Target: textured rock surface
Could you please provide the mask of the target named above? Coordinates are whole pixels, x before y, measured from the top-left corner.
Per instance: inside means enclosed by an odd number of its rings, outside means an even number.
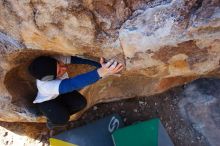
[[[205,136],[211,146],[218,146],[220,142],[219,138],[220,132],[220,96],[219,90],[220,80],[218,79],[200,79],[193,82],[186,86],[186,88],[183,93],[184,98],[179,102],[179,106],[182,114],[184,118],[188,120],[198,132]]]
[[[0,56],[0,120],[9,121],[45,121],[42,117],[36,116],[37,113],[31,112],[36,108],[30,104],[36,93],[35,81],[28,75],[26,67],[34,57],[44,54],[54,55],[58,54],[67,55],[74,55],[78,54],[97,59],[99,57],[103,56],[108,59],[113,57],[116,58],[125,64],[125,69],[121,76],[114,76],[101,80],[95,84],[85,88],[81,91],[88,99],[88,108],[99,102],[104,102],[126,98],[150,95],[162,92],[172,87],[188,82],[201,76],[219,76],[220,42],[220,4],[219,0],[123,0],[112,0],[108,1],[100,0],[23,0],[16,1],[8,0],[0,0]],[[70,74],[73,75],[91,69],[91,67],[86,66],[70,66]],[[72,116],[72,119],[76,119],[81,113]]]
[[[48,139],[49,137],[46,136],[48,132],[46,128],[43,124],[33,123],[17,123],[13,122],[13,123],[4,122],[0,122],[0,136],[1,134],[0,140],[1,146],[17,146],[15,145],[24,146],[49,146],[49,144],[44,144],[46,143],[42,140],[46,141],[42,138],[44,137]]]

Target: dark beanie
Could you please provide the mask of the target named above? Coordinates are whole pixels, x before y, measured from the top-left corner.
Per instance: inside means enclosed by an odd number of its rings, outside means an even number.
[[[28,69],[31,75],[37,79],[45,81],[47,80],[51,80],[56,79],[57,73],[57,60],[49,56],[41,56],[36,58],[35,58],[29,66]]]

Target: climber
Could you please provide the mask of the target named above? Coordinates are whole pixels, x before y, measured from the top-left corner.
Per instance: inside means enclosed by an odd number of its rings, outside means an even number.
[[[87,59],[74,56],[67,56],[69,57],[62,56],[56,59],[49,56],[41,56],[34,59],[29,66],[28,69],[30,73],[36,80],[38,91],[37,95],[33,103],[37,104],[40,110],[47,118],[47,127],[51,130],[57,127],[61,127],[66,125],[71,115],[81,110],[85,107],[87,103],[85,97],[76,91],[86,86],[94,83],[100,79],[104,77],[118,73],[123,69],[123,65],[112,59],[106,63],[104,58],[100,58],[100,63]],[[68,78],[67,69],[67,64],[71,64],[69,63],[76,64],[88,64],[96,67],[96,69],[86,73],[73,77]]]

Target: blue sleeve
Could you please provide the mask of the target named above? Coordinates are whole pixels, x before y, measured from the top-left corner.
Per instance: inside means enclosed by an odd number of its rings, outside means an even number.
[[[100,78],[100,77],[98,73],[96,68],[95,70],[79,75],[75,77],[69,78],[62,80],[59,86],[59,94],[63,94],[66,93],[74,91],[72,90],[77,90],[82,88],[95,82],[99,80]]]
[[[81,58],[75,56],[71,56],[71,63],[78,64],[86,64],[94,66],[98,68],[101,67],[101,64],[95,61],[90,60]]]

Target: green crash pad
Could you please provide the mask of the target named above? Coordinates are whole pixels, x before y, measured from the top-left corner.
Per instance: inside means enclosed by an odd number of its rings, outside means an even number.
[[[55,136],[51,138],[50,137],[50,142],[51,146],[64,146],[64,142],[66,145],[67,146],[114,146],[113,141],[111,135],[115,130],[123,126],[123,123],[119,115],[115,114],[112,115],[81,127],[76,128],[66,131]],[[58,143],[62,143],[63,144],[58,144]]]
[[[114,143],[115,146],[174,146],[167,133],[164,128],[159,119],[153,119],[148,121],[137,123],[135,124],[124,128],[118,129],[115,131],[114,131],[112,135]]]

